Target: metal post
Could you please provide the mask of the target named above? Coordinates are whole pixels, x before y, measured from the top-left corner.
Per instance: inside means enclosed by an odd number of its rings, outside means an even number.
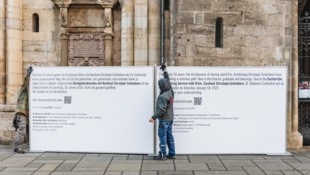
[[[165,49],[164,45],[165,33],[165,26],[164,9],[164,1],[166,0],[160,0],[160,26],[161,30],[160,47],[160,57],[161,57],[160,62],[161,64],[165,63],[165,60],[166,62],[164,55],[165,57]]]

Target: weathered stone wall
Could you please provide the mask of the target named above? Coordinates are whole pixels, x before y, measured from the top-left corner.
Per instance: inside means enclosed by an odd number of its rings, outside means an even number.
[[[4,40],[5,36],[5,7],[4,0],[0,0],[0,11],[3,13],[0,13],[0,104],[5,102],[5,44]]]
[[[27,0],[11,0],[7,1],[1,0],[0,5],[1,12],[0,19],[0,32],[0,111],[0,144],[10,144],[12,141],[15,134],[12,122],[14,115],[14,110],[17,97],[17,93],[21,85],[24,74],[29,66],[45,66],[50,65],[52,66],[59,65],[60,61],[59,50],[59,33],[58,10],[50,0],[39,1]],[[33,32],[33,26],[32,15],[36,13],[39,15],[39,32]]]
[[[159,18],[160,14],[160,10],[159,6],[160,2],[159,0],[122,0],[121,3],[121,43],[121,66],[141,66],[159,64],[159,53],[160,47],[159,43],[160,29],[160,22]]]
[[[12,124],[14,113],[10,112],[1,112],[0,115],[0,144],[11,144],[13,139],[15,135],[15,130]]]
[[[287,121],[287,146],[290,148],[300,148],[302,145],[302,137],[298,131],[298,83],[297,28],[298,24],[297,9],[298,0],[220,0],[197,0],[193,1],[183,0],[171,0],[172,9],[171,24],[171,58],[168,60],[171,65],[198,66],[288,66]],[[216,23],[217,18],[223,18],[223,47],[215,47]]]
[[[23,66],[24,70],[31,66],[55,66],[60,64],[60,42],[59,29],[60,27],[58,13],[59,15],[59,9],[55,7],[54,3],[49,0],[39,1],[27,0],[23,0],[23,41],[22,45],[23,57]],[[39,32],[33,32],[33,26],[32,15],[37,13],[39,16]]]
[[[174,14],[172,30],[173,35],[172,46],[172,58],[175,62],[175,65],[224,66],[238,66],[285,65],[289,64],[291,60],[292,38],[292,0],[223,0],[219,1],[215,0],[197,0],[193,1],[183,0],[174,0],[174,6],[175,10]],[[223,20],[223,48],[215,48],[215,19],[220,16]]]
[[[83,33],[100,31],[105,33],[105,51],[104,56],[107,62],[105,65],[113,65],[118,66],[130,59],[129,65],[146,65],[150,63],[158,63],[159,57],[159,43],[153,41],[159,41],[159,0],[145,0],[117,1],[90,1],[86,0],[74,1],[42,0],[37,1],[29,0],[0,0],[0,20],[0,40],[0,69],[0,85],[0,122],[6,126],[0,125],[0,133],[1,143],[9,143],[13,135],[3,134],[14,131],[11,125],[13,118],[18,89],[19,89],[27,68],[30,66],[53,66],[68,65],[68,44],[69,46],[68,38],[70,32],[75,33],[79,32]],[[33,14],[39,15],[39,32],[34,31],[33,22]],[[109,55],[113,55],[112,59],[107,59]],[[128,11],[129,19],[127,17],[128,6],[130,10]],[[132,26],[128,25],[133,20]],[[148,52],[149,47],[152,52]],[[113,17],[113,21],[109,20]]]
[[[6,90],[5,102],[8,104],[14,104],[17,99],[16,91],[17,92],[22,83],[22,52],[21,54],[22,48],[22,0],[12,0],[10,1],[5,1],[6,5],[5,6],[5,29],[6,27],[5,34],[5,63],[6,77],[5,92]]]
[[[17,98],[17,92],[22,82],[22,0],[14,0],[8,1],[0,0],[0,9],[1,11],[0,20],[1,25],[0,36],[0,99],[1,97],[0,104],[0,144],[7,144],[11,142],[12,134],[14,134],[14,131],[11,125],[12,121],[12,113],[5,111],[10,111],[11,105],[15,103]],[[6,106],[2,105],[6,102]]]

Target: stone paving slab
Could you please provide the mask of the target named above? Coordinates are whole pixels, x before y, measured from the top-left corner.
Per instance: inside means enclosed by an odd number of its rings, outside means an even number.
[[[187,171],[202,170],[209,170],[208,166],[206,164],[202,163],[175,163],[176,171]]]
[[[290,165],[295,169],[302,171],[310,171],[310,163],[306,162],[307,163],[292,163],[288,164]]]
[[[265,174],[260,168],[256,167],[243,167],[243,168],[247,174],[252,175],[265,175]]]
[[[193,171],[159,171],[158,174],[161,175],[193,175]]]
[[[300,150],[291,150],[292,155],[281,155],[277,156],[261,155],[178,155],[175,160],[169,160],[163,161],[155,160],[151,157],[146,155],[119,154],[79,153],[53,153],[49,152],[41,153],[33,153],[19,154],[13,153],[11,146],[0,145],[0,175],[89,175],[164,175],[310,175],[310,147],[305,147]]]
[[[255,166],[255,164],[251,161],[253,160],[244,160],[246,159],[238,160],[231,159],[227,160],[222,160],[223,164],[226,166],[231,166],[244,167],[248,167]]]
[[[141,168],[142,164],[142,160],[113,160],[110,164],[107,170],[108,171],[123,171],[121,170],[135,171],[139,172]]]
[[[248,174],[244,171],[194,171],[195,175],[246,175]]]
[[[295,169],[291,166],[285,163],[257,163],[258,167],[262,169],[262,170],[269,171],[277,170],[284,171],[294,170]]]
[[[176,170],[175,169],[173,161],[156,161],[158,162],[149,163],[151,162],[143,163],[142,167],[142,171],[160,171],[164,170],[169,171],[167,170],[172,171]]]

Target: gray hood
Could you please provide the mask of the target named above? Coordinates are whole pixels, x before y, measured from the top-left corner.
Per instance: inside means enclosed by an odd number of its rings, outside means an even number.
[[[171,86],[168,80],[163,78],[158,81],[158,85],[160,89],[160,93],[162,93],[170,90],[171,88]]]

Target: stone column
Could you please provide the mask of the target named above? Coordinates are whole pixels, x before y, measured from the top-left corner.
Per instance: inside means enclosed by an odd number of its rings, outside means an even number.
[[[156,64],[159,65],[160,63],[160,0],[149,0],[148,5],[148,28],[149,26],[148,35],[148,65],[152,65]]]
[[[111,66],[113,65],[112,60],[112,34],[113,36],[112,27],[112,12],[111,8],[113,7],[106,7],[104,10],[106,21],[106,26],[104,30],[105,38],[105,65],[107,66]]]
[[[298,131],[298,117],[299,119],[298,109],[299,105],[298,104],[298,0],[293,0],[292,3],[292,17],[293,37],[292,64],[292,74],[290,78],[292,83],[291,90],[290,95],[291,93],[292,105],[292,111],[290,116],[291,118],[289,124],[290,124],[288,130],[289,130],[288,147],[291,148],[295,149],[300,148],[303,146],[302,141],[303,140],[302,136]]]
[[[60,32],[61,50],[61,66],[68,66],[68,42],[69,34],[67,29],[68,21],[68,9],[70,4],[70,0],[69,2],[63,3],[59,3],[57,4],[60,9],[59,17],[60,21],[60,28],[61,26]]]
[[[170,0],[170,32],[170,42],[169,47],[170,45],[170,50],[168,51],[170,56],[169,61],[168,61],[170,66],[175,66],[176,64],[175,59],[175,55],[173,53],[174,48],[175,37],[178,37],[174,34],[177,34],[173,31],[175,31],[177,19],[177,4],[176,0]]]
[[[5,0],[0,0],[0,104],[4,104],[5,102],[5,69],[6,71],[5,64],[5,25]]]
[[[121,65],[123,66],[127,66],[134,65],[134,51],[133,42],[134,44],[133,38],[134,40],[133,33],[133,29],[134,21],[133,23],[134,7],[134,0],[123,0],[121,6],[122,9],[121,14]]]
[[[6,19],[6,28],[7,26],[6,33],[6,74],[6,104],[12,104],[16,103],[17,97],[17,93],[22,83],[23,76],[22,75],[22,67],[23,63],[22,58],[22,6],[22,0],[7,0]]]
[[[64,27],[68,26],[67,25],[67,22],[68,8],[67,6],[64,6],[60,8],[60,17],[59,17],[61,22],[61,26]]]
[[[69,34],[68,34],[66,29],[62,29],[61,32],[60,36],[61,44],[61,66],[68,66],[68,42]]]
[[[105,64],[103,65],[107,66],[111,66],[113,65],[112,60],[112,36],[110,35],[106,35],[105,38]]]
[[[141,66],[147,65],[148,63],[148,0],[135,0],[134,15],[134,61],[134,65]]]

